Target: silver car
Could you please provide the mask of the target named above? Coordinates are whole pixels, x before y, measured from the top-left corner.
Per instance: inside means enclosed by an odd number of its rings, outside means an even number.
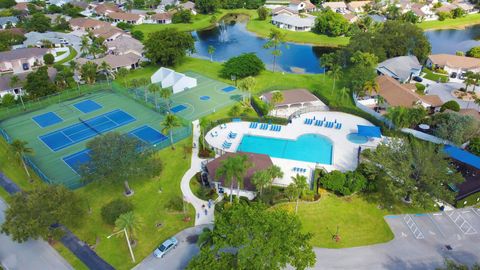
[[[173,238],[168,239],[161,244],[157,249],[155,249],[154,253],[153,253],[155,257],[159,258],[163,258],[166,253],[175,248],[178,244],[178,240],[174,237],[171,237]]]

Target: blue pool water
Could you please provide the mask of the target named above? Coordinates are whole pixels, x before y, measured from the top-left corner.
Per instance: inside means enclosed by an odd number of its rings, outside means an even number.
[[[368,138],[364,136],[362,136],[356,133],[351,133],[347,135],[347,139],[351,142],[358,144],[363,144],[368,142]]]
[[[290,140],[257,136],[245,135],[236,151],[249,152],[268,155],[271,157],[288,159],[325,164],[332,164],[332,143],[325,137],[315,134],[307,134],[299,137],[295,140]]]

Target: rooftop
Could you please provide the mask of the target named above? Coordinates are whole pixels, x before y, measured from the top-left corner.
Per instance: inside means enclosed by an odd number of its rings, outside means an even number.
[[[272,21],[294,26],[297,27],[311,27],[314,25],[315,21],[315,17],[311,16],[303,17],[297,16],[299,15],[290,15],[281,13],[272,17]]]
[[[11,61],[20,59],[24,59],[34,57],[43,57],[49,50],[45,48],[22,48],[14,50],[1,52],[0,53],[0,61]]]
[[[413,71],[419,71],[422,69],[422,65],[419,62],[416,56],[410,55],[412,56],[401,56],[388,59],[378,64],[377,69],[379,71],[383,74],[393,77],[403,82],[407,81],[410,77]]]
[[[428,57],[433,64],[441,66],[446,66],[454,68],[462,68],[467,69],[480,68],[480,59],[478,58],[462,56],[447,54],[433,54]]]
[[[281,91],[281,92],[285,100],[275,105],[279,106],[291,104],[295,104],[309,102],[313,102],[320,101],[318,98],[309,91],[305,89],[291,89],[293,90],[289,90]],[[270,101],[272,96],[275,91],[271,91],[262,95],[269,103]]]

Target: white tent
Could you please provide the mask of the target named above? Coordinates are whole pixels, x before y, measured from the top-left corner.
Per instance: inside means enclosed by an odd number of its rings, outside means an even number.
[[[195,78],[189,77],[184,74],[176,72],[173,70],[166,68],[162,67],[151,76],[151,83],[161,83],[161,87],[164,88],[172,87],[174,94],[181,92],[187,89],[192,88],[197,86],[197,79]]]

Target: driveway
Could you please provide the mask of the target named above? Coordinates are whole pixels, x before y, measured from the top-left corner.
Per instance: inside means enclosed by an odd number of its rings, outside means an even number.
[[[49,269],[62,270],[73,269],[49,244],[44,241],[36,240],[30,240],[21,244],[13,241],[6,234],[0,234],[0,261],[4,268],[12,270],[17,269],[25,270],[36,269]],[[5,219],[4,212],[7,207],[4,201],[0,198],[0,223],[3,223]]]
[[[133,269],[136,270],[146,270],[167,269],[171,270],[180,269],[185,269],[189,262],[193,257],[199,253],[199,249],[196,244],[197,237],[202,231],[205,225],[193,227],[184,230],[176,235],[175,236],[179,242],[178,246],[167,254],[162,258],[156,258],[151,254]]]
[[[448,101],[453,100],[457,101],[462,109],[468,108],[473,109],[480,111],[480,107],[473,102],[468,102],[458,99],[451,94],[455,90],[465,86],[461,83],[452,82],[447,83],[437,83],[429,84],[429,87],[427,87],[426,92],[431,95],[438,95],[444,103]],[[476,91],[479,95],[479,91],[480,87],[477,87]],[[471,90],[471,87],[468,88]]]

